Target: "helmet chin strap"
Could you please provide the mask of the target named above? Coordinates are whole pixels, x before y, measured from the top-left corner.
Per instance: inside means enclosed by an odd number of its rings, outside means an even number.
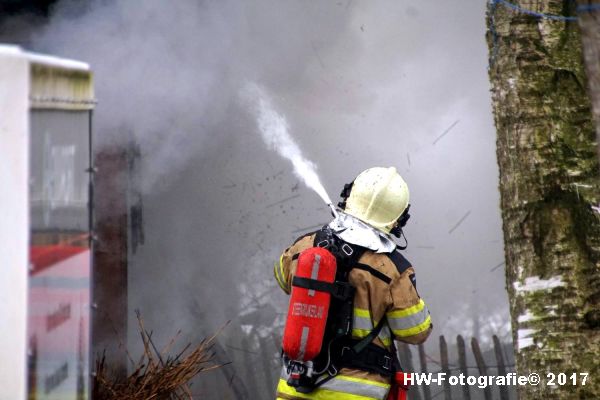
[[[407,207],[404,211],[399,218],[395,226],[390,230],[390,234],[391,234],[398,238],[403,238],[405,242],[405,246],[397,245],[400,250],[404,250],[408,247],[408,242],[406,237],[403,231],[403,228],[407,223],[410,218],[409,210],[411,205],[409,203]]]
[[[408,244],[408,243],[407,239],[402,230],[401,228],[400,230],[400,235],[396,237],[400,237],[404,238],[405,244],[404,246],[397,244],[397,247],[401,250],[405,250],[407,248]]]
[[[390,230],[390,234],[391,234],[399,238],[404,235],[403,234],[402,229],[407,223],[410,218],[409,209],[410,211],[410,204],[408,204],[406,208],[400,216],[397,221],[394,227]]]

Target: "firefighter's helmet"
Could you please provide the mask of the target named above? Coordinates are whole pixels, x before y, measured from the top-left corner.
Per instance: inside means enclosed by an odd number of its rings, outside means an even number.
[[[340,205],[346,213],[355,217],[384,232],[389,233],[396,225],[409,204],[409,191],[406,183],[394,167],[374,167],[361,172],[352,183],[346,185],[342,193],[343,201]]]

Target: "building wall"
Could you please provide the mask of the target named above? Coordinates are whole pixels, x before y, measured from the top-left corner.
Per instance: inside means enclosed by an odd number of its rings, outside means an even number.
[[[29,233],[28,184],[29,168],[28,151],[29,147],[28,128],[29,61],[22,56],[18,49],[2,48],[0,54],[0,183],[2,193],[0,200],[0,270],[2,274],[0,281],[0,310],[2,337],[0,343],[0,399],[12,400],[25,398],[26,378],[26,321],[28,274],[28,237]]]

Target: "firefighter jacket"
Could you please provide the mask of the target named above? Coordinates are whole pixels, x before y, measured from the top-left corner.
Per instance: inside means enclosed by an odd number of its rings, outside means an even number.
[[[365,338],[383,317],[387,320],[373,344],[392,350],[392,339],[412,344],[418,344],[424,342],[432,330],[431,320],[428,309],[416,290],[415,272],[409,262],[397,251],[389,253],[376,253],[368,249],[357,262],[372,267],[372,271],[355,268],[349,273],[349,281],[356,289],[354,303],[352,337],[358,339]],[[344,400],[378,400],[385,399],[390,388],[390,378],[375,373],[354,369],[344,368],[332,379],[308,394],[298,393],[295,388],[288,385],[286,372],[284,367],[277,388],[277,399],[291,400],[304,399],[327,400],[331,399]],[[279,285],[288,295],[291,291],[291,283],[296,269],[299,252],[314,246],[314,232],[300,238],[282,254],[274,269],[274,275]],[[381,274],[390,279],[382,279]]]

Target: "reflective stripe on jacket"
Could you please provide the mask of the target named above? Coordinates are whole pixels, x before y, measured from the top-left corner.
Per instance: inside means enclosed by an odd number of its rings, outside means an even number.
[[[349,281],[356,289],[354,307],[352,337],[358,339],[366,337],[383,317],[387,320],[378,336],[372,343],[390,350],[393,339],[413,344],[422,343],[429,335],[432,328],[429,312],[424,302],[417,293],[414,269],[406,259],[398,253],[376,253],[368,250],[359,258],[358,263],[367,265],[389,278],[387,282],[375,276],[368,270],[355,268],[349,273]],[[288,386],[284,374],[278,385],[277,396],[282,399],[338,399],[342,400],[385,399],[389,390],[389,379],[378,374],[344,368],[331,382],[331,386],[324,385],[310,394],[296,393],[294,388]],[[274,267],[274,275],[280,287],[288,294],[291,290],[291,282],[297,267],[297,259],[300,252],[313,246],[314,234],[309,234],[299,239],[284,252]]]

